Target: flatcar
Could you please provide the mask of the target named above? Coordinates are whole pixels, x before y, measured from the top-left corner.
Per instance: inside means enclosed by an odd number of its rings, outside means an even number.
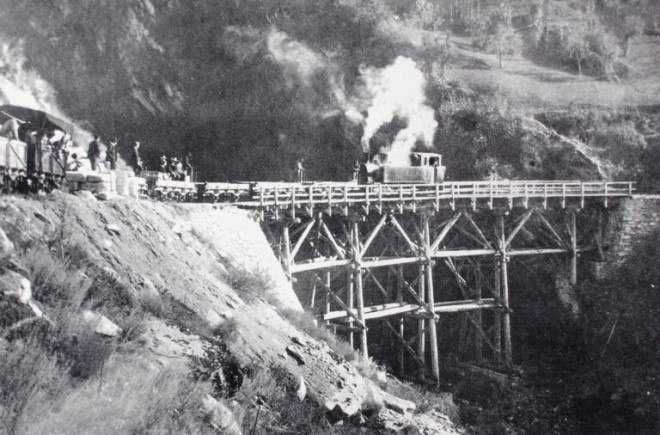
[[[372,161],[362,164],[359,175],[359,182],[362,184],[379,183],[388,184],[432,184],[444,182],[446,167],[442,165],[442,158],[441,154],[431,153],[414,152],[409,155],[409,165],[392,164],[388,160],[388,155],[384,153],[378,154]]]

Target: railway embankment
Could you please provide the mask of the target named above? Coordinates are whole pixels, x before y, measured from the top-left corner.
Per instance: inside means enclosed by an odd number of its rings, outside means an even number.
[[[25,199],[15,196],[0,197],[0,226],[3,236],[0,270],[0,419],[10,433],[95,433],[111,430],[123,433],[145,431],[165,432],[238,433],[242,430],[334,431],[335,424],[376,429],[416,427],[429,433],[456,433],[455,425],[441,413],[450,403],[388,377],[370,361],[364,361],[307,318],[257,222],[244,210],[207,204],[181,205],[123,198],[100,202],[87,192],[67,196],[58,192],[48,196]]]

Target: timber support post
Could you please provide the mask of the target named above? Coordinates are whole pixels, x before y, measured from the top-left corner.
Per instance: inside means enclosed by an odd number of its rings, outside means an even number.
[[[355,308],[354,285],[354,273],[351,269],[347,273],[347,291],[348,305],[351,310]],[[349,320],[349,332],[348,337],[351,348],[354,348],[354,322],[351,320]]]
[[[482,310],[477,310],[475,313],[475,320],[476,324],[475,333],[475,346],[477,363],[483,362],[483,339],[482,341],[483,321]],[[476,259],[475,264],[475,300],[478,304],[482,304],[482,291],[481,272],[480,261]]]
[[[426,275],[425,283],[427,294],[426,303],[432,313],[435,305],[435,300],[433,280],[433,268],[434,262],[432,258],[430,227],[429,223],[430,215],[424,212],[422,224],[423,246],[425,261]],[[434,380],[439,383],[439,358],[436,316],[429,319],[429,335],[431,359],[431,373]]]
[[[495,357],[498,365],[502,363],[502,348],[501,343],[502,339],[501,324],[502,326],[501,315],[501,309],[494,309],[494,316],[495,319],[493,328],[494,348]],[[501,297],[501,266],[499,260],[495,257],[493,266],[494,270],[494,297],[495,295],[498,301]]]
[[[291,254],[291,244],[289,231],[289,227],[286,222],[282,226],[283,257],[285,273],[288,280],[292,281],[291,265],[292,261]]]
[[[513,367],[512,358],[511,325],[509,299],[508,274],[507,241],[505,229],[504,213],[498,214],[498,233],[500,256],[501,278],[500,282],[501,288],[501,299],[503,307],[503,313],[502,326],[504,350],[504,358],[505,366],[509,369]]]
[[[352,263],[357,303],[357,315],[361,322],[365,325],[364,310],[364,298],[363,281],[361,259],[362,258],[359,228],[359,216],[353,216],[351,220],[351,230],[353,265]],[[360,331],[360,350],[362,357],[364,360],[368,359],[368,353],[367,330],[366,325]]]
[[[568,214],[569,220],[568,224],[570,240],[569,260],[570,280],[570,284],[574,287],[577,283],[577,236],[576,213],[575,209],[571,209]]]
[[[426,361],[426,319],[420,318],[418,320],[417,343],[417,352],[419,357],[422,361]],[[421,300],[424,301],[426,300],[425,276],[425,265],[418,265],[418,293]],[[403,276],[402,270],[400,275]],[[422,374],[425,372],[421,372]]]

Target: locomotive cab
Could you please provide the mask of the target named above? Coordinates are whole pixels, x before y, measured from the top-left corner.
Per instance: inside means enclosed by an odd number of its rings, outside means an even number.
[[[418,184],[430,184],[439,183],[444,180],[446,167],[442,165],[442,155],[434,153],[427,153],[415,152],[410,154],[409,159],[409,166],[393,165],[388,163],[386,154],[379,154],[374,162],[370,162],[363,165],[360,174],[360,180],[362,183],[369,182],[392,184],[413,183]]]

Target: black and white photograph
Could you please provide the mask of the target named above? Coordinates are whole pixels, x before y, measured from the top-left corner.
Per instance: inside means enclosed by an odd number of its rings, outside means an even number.
[[[660,434],[660,0],[0,0],[0,435],[336,434],[483,435]]]

